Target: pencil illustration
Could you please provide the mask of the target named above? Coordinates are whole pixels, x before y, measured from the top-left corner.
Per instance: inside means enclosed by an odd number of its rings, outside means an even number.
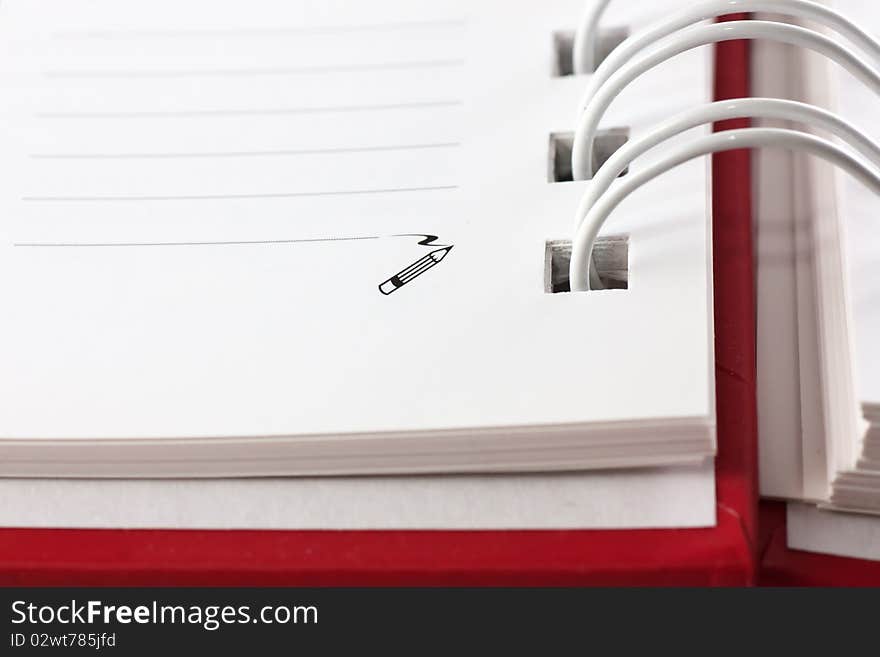
[[[388,279],[379,285],[379,289],[382,294],[388,295],[406,284],[441,262],[453,247],[451,245],[430,252],[404,269]]]

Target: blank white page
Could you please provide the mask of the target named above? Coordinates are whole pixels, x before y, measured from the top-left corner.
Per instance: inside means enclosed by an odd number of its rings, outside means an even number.
[[[392,431],[622,422],[640,425],[673,418],[711,421],[713,414],[712,339],[707,161],[693,161],[641,190],[615,213],[605,233],[630,235],[630,290],[585,294],[545,294],[543,287],[545,241],[569,237],[577,203],[588,183],[547,183],[548,134],[572,129],[585,77],[553,78],[550,64],[554,30],[573,28],[583,8],[580,0],[541,3],[375,0],[364,2],[282,0],[233,1],[7,0],[0,5],[0,297],[7,319],[0,326],[0,436],[13,439],[319,435]],[[708,99],[710,50],[702,49],[677,58],[642,78],[612,106],[605,125],[630,127],[633,139],[662,118]],[[636,26],[680,4],[669,0],[651,6],[618,3],[608,22]],[[416,278],[387,296],[378,286],[419,261]],[[449,244],[445,258],[426,267],[424,257]]]
[[[787,508],[787,545],[791,549],[830,554],[838,556],[862,559],[880,560],[880,517],[835,511],[824,510],[808,504],[788,503]]]
[[[578,473],[433,476],[166,480],[0,479],[0,527],[268,529],[610,529],[715,526],[714,464],[710,461],[698,466]]]

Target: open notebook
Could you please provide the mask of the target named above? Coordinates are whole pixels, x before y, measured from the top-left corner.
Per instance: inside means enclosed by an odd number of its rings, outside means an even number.
[[[880,434],[880,279],[880,199],[854,179],[812,158],[788,155],[787,161],[762,171],[764,207],[757,213],[764,249],[759,256],[759,295],[764,297],[764,314],[759,307],[759,344],[765,346],[758,366],[767,384],[761,390],[761,488],[764,495],[806,501],[826,507],[880,513],[880,461],[877,444]],[[786,93],[833,110],[875,140],[880,142],[879,100],[865,85],[843,70],[819,56],[792,49],[779,63],[776,80],[764,65],[770,52],[758,53],[755,62],[756,84],[769,86],[769,94]],[[870,550],[857,546],[872,521],[840,515],[832,520],[830,514],[794,504],[789,512],[791,547],[847,554],[844,544],[851,543],[850,556],[866,556]],[[880,6],[855,0],[836,0],[828,3],[880,39]],[[780,171],[785,171],[787,183],[780,186]]]
[[[628,288],[579,294],[554,292],[554,280],[585,184],[549,182],[552,146],[572,130],[585,78],[558,75],[556,50],[583,10],[583,0],[555,0],[535,7],[490,0],[330,2],[211,0],[137,2],[114,0],[4,0],[0,5],[0,298],[6,319],[0,326],[0,474],[22,476],[184,476],[581,469],[700,461],[714,452],[714,421],[708,167],[705,161],[690,162],[640,191],[615,213],[596,252],[598,266]],[[658,68],[631,87],[609,111],[597,147],[641,134],[657,121],[710,98],[709,51],[701,48]],[[610,20],[634,28],[678,3],[668,0],[646,8],[620,2]]]

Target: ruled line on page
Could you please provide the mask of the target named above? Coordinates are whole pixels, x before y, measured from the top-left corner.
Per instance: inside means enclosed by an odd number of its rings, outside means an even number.
[[[248,77],[356,73],[391,71],[415,71],[442,68],[455,68],[464,66],[465,60],[461,58],[403,62],[384,62],[368,64],[350,64],[292,67],[272,67],[229,69],[144,70],[48,70],[42,73],[44,77],[59,79],[155,79],[205,77]]]
[[[428,101],[364,105],[348,105],[317,107],[259,108],[243,109],[160,110],[156,111],[83,112],[37,112],[34,116],[39,119],[94,119],[111,118],[115,119],[170,118],[234,117],[239,116],[320,114],[339,113],[375,112],[455,107],[462,105],[462,100],[439,100],[437,101]]]
[[[181,201],[236,200],[261,199],[279,199],[317,197],[348,196],[388,194],[454,190],[459,188],[459,185],[430,186],[326,191],[284,192],[233,194],[168,195],[84,196],[28,196],[22,197],[22,201],[29,202],[116,202]]]
[[[356,147],[334,147],[303,149],[281,149],[228,151],[182,152],[129,152],[107,153],[35,153],[28,156],[33,159],[56,160],[92,159],[96,160],[117,159],[174,159],[270,157],[299,156],[332,154],[332,155],[407,151],[457,148],[461,146],[462,142],[438,142],[434,143],[387,145]]]
[[[29,242],[13,243],[14,247],[43,248],[74,247],[88,248],[101,247],[145,247],[206,246],[259,245],[275,245],[308,243],[339,242],[373,240],[378,240],[382,236],[371,235],[367,236],[337,237],[292,239],[252,240],[222,241],[188,241],[166,242],[93,242],[89,243],[81,242]]]
[[[122,29],[92,30],[63,30],[55,32],[52,36],[59,39],[127,39],[132,38],[253,37],[304,35],[328,35],[367,32],[386,32],[443,28],[463,28],[467,22],[461,18],[416,21],[403,21],[368,24],[301,26],[266,26],[254,27],[182,29],[166,28],[128,30]]]

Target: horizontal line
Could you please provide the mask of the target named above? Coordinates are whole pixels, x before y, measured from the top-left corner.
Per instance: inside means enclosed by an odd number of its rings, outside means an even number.
[[[240,151],[196,152],[117,153],[55,153],[33,154],[29,157],[35,159],[163,159],[186,158],[227,158],[289,156],[358,153],[386,152],[435,149],[460,147],[462,142],[438,142],[421,144],[326,148],[304,149],[285,149]]]
[[[121,243],[117,242],[99,243],[46,242],[15,243],[14,247],[141,247],[164,246],[218,246],[241,245],[264,245],[333,242],[371,240],[380,239],[380,236],[358,236],[354,237],[343,237],[321,238],[232,241],[201,241],[179,242],[129,242]]]
[[[212,77],[285,76],[311,74],[328,74],[377,71],[418,70],[463,66],[465,62],[461,59],[449,59],[412,62],[391,62],[387,63],[291,67],[231,69],[182,70],[56,70],[43,72],[44,77],[70,79],[107,79],[122,78],[126,79]]]
[[[153,195],[131,196],[31,196],[21,198],[27,202],[100,202],[165,201],[192,201],[215,200],[256,199],[273,199],[365,195],[448,190],[458,189],[458,185],[447,185],[445,186],[431,186],[404,188],[395,188],[331,191],[262,193],[250,194],[185,195]]]
[[[35,116],[42,119],[70,119],[117,118],[121,119],[140,118],[193,118],[214,116],[219,117],[253,116],[258,115],[283,115],[362,112],[378,111],[411,110],[459,106],[463,102],[459,100],[444,100],[438,101],[366,105],[311,107],[274,108],[201,110],[171,111],[95,112],[38,112]]]
[[[54,38],[89,38],[106,39],[139,37],[143,38],[158,37],[188,37],[249,36],[327,35],[366,32],[378,32],[445,27],[447,28],[462,27],[466,22],[462,19],[443,19],[428,21],[407,21],[373,24],[351,25],[330,25],[306,27],[304,26],[202,29],[83,30],[59,31],[54,34]]]

